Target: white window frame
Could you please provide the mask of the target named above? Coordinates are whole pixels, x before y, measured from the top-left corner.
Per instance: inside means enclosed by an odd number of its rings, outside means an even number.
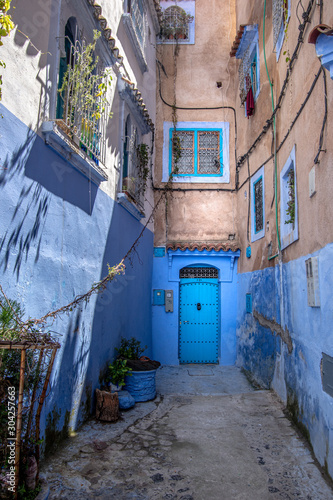
[[[128,37],[131,42],[138,63],[142,73],[148,71],[148,66],[145,53],[147,45],[148,35],[148,20],[146,8],[146,4],[145,0],[136,0],[132,0],[132,5],[131,12],[127,12],[127,3],[125,3],[126,12],[122,16],[122,20]],[[138,4],[138,1],[142,2],[143,11],[142,18],[142,30],[139,29],[142,40],[138,37],[136,26],[137,28],[138,24],[133,21],[133,14],[136,10],[140,15]]]
[[[218,176],[193,175],[173,176],[173,183],[202,183],[209,184],[229,183],[230,181],[229,141],[229,122],[177,122],[177,128],[185,130],[201,129],[202,130],[212,130],[221,129],[223,134],[222,141],[223,175]],[[170,129],[174,129],[174,124],[171,122],[164,122],[164,128],[163,155],[163,165],[162,182],[168,182],[169,178],[170,152]]]
[[[298,207],[297,192],[296,169],[296,147],[295,144],[280,174],[280,226],[281,246],[282,250],[298,239]],[[285,224],[286,220],[288,220],[288,216],[286,213],[288,206],[289,197],[288,190],[288,175],[291,168],[294,170],[295,198],[295,219],[294,224]]]
[[[265,233],[265,189],[264,170],[264,166],[262,166],[251,179],[251,192],[250,190],[251,196],[251,242],[256,241],[264,237]],[[263,223],[263,227],[260,231],[256,232],[255,229],[255,209],[254,188],[255,184],[261,179],[262,177],[262,199]]]
[[[276,56],[276,60],[279,61],[279,59],[281,52],[285,36],[285,31],[286,25],[288,25],[291,13],[291,0],[288,0],[288,15],[286,24],[283,18],[278,38],[275,48]]]
[[[194,17],[193,21],[188,25],[189,33],[189,39],[178,39],[177,42],[179,44],[186,44],[190,45],[195,43],[195,0],[176,0],[172,1],[168,0],[161,0],[160,5],[163,11],[164,11],[168,8],[173,6],[177,6],[184,10],[188,14]],[[163,44],[175,44],[177,40],[163,40],[158,38],[156,43]]]

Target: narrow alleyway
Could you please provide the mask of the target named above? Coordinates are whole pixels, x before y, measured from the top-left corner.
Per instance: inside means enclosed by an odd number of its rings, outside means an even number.
[[[333,498],[333,492],[315,463],[306,443],[298,434],[283,413],[282,405],[272,392],[254,390],[237,367],[229,367],[189,365],[185,366],[160,368],[157,374],[158,397],[152,402],[138,404],[131,410],[122,413],[122,419],[115,424],[102,423],[91,420],[83,426],[75,437],[69,438],[62,448],[45,463],[42,473],[49,486],[49,499],[154,500],[264,500],[273,499],[326,500]]]

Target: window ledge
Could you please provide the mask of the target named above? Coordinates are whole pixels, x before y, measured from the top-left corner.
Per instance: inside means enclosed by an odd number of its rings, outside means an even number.
[[[129,38],[134,49],[139,66],[142,72],[143,73],[148,71],[148,67],[142,47],[140,43],[136,34],[132,19],[130,13],[124,13],[122,16],[122,20],[127,34]]]
[[[145,215],[136,205],[130,196],[125,192],[123,193],[118,193],[117,198],[118,203],[134,217],[138,220],[140,220],[145,217]]]
[[[43,121],[41,130],[45,138],[45,143],[51,147],[55,151],[86,177],[93,182],[98,185],[109,178],[102,168],[91,160],[85,153],[59,126],[54,119],[49,121]]]

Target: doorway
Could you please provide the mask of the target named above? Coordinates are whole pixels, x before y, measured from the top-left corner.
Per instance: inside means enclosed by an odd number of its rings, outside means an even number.
[[[211,363],[218,363],[219,337],[219,295],[218,270],[213,267],[198,267],[194,266],[180,269],[180,290],[179,343],[179,356],[181,364],[188,363],[196,363],[200,364]]]

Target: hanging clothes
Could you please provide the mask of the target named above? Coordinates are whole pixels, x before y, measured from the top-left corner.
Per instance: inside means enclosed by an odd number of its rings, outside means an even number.
[[[254,98],[252,88],[251,86],[247,94],[246,101],[246,108],[247,116],[248,118],[254,114]]]

